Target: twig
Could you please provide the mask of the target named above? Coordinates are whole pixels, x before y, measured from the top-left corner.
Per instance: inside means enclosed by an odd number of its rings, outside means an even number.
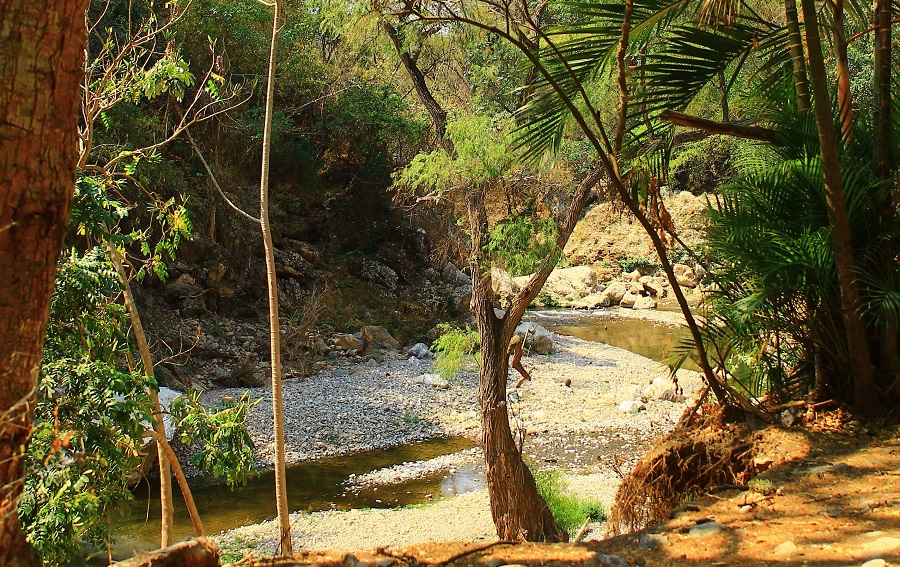
[[[585,520],[580,529],[574,538],[573,537],[572,543],[578,543],[584,536],[587,531],[589,525],[591,521],[591,517],[589,515]]]
[[[441,562],[434,564],[437,565],[448,565],[466,556],[484,551],[498,545],[514,545],[516,542],[505,540],[499,540],[472,548],[456,554]]]

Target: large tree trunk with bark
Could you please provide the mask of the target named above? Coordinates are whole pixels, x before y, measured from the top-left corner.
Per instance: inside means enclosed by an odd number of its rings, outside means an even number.
[[[473,188],[467,196],[467,206],[472,233],[473,309],[481,339],[481,364],[478,395],[481,412],[482,440],[491,510],[498,537],[503,540],[560,542],[568,540],[568,535],[556,522],[542,497],[537,491],[533,476],[523,460],[520,451],[513,438],[509,422],[506,389],[508,374],[508,360],[507,351],[515,326],[507,323],[518,318],[510,311],[503,320],[497,318],[493,308],[493,292],[489,265],[482,253],[488,227],[482,188]]]
[[[840,169],[838,149],[822,49],[814,0],[801,0],[806,35],[807,55],[814,109],[817,122],[827,204],[832,223],[832,234],[850,364],[853,379],[855,410],[865,414],[876,412],[879,405],[879,393],[874,376],[874,371],[868,345],[866,326],[860,314],[860,295],[855,268],[854,252]]]
[[[19,524],[16,506],[24,482],[23,453],[31,431],[35,394],[52,289],[63,237],[66,233],[75,179],[77,114],[86,35],[84,21],[87,0],[59,0],[49,3],[26,0],[4,0],[0,5],[0,183],[0,565],[7,567],[38,565],[39,560],[27,544]]]

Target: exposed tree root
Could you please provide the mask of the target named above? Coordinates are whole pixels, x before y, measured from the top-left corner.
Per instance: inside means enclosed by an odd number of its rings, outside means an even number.
[[[694,495],[708,491],[719,485],[742,485],[755,474],[753,459],[754,439],[749,429],[743,423],[743,412],[733,407],[726,407],[685,427],[679,427],[647,453],[620,486],[611,513],[608,534],[615,535],[635,531],[668,518],[673,509]]]

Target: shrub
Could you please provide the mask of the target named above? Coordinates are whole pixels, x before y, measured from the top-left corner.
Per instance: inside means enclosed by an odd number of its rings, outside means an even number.
[[[594,499],[584,498],[569,492],[568,487],[558,471],[547,470],[536,472],[534,476],[538,491],[545,501],[557,523],[563,528],[568,531],[579,528],[586,520],[602,521],[607,517],[602,503]]]
[[[468,325],[464,329],[456,328],[443,322],[439,327],[441,334],[434,342],[431,348],[436,354],[436,359],[431,368],[442,377],[448,379],[456,377],[462,372],[469,361],[474,359],[480,347],[480,335]]]

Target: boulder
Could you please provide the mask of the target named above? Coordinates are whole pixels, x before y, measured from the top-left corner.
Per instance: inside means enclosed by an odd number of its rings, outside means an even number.
[[[618,407],[619,410],[626,413],[637,412],[644,410],[645,406],[642,402],[634,400],[627,400],[620,403]]]
[[[642,296],[638,296],[632,305],[632,309],[636,310],[653,309],[657,309],[657,301],[650,297]]]
[[[630,291],[628,291],[622,298],[619,304],[623,307],[633,307],[636,301],[643,297],[635,294]]]
[[[609,297],[610,305],[614,305],[619,304],[628,290],[628,286],[625,282],[615,281],[609,284],[604,291]]]
[[[593,309],[610,306],[612,303],[610,295],[608,291],[604,291],[599,293],[594,293],[572,302],[572,307],[580,309]]]
[[[351,269],[356,276],[380,285],[391,291],[396,291],[399,281],[399,276],[393,269],[379,262],[364,258],[359,262],[352,266]]]
[[[673,268],[678,284],[683,287],[692,288],[696,287],[698,282],[695,273],[691,267],[683,264],[675,264]]]
[[[448,298],[449,306],[452,314],[456,315],[460,315],[469,311],[473,289],[471,285],[466,284],[455,287],[451,291]]]
[[[556,268],[550,274],[543,288],[550,296],[557,300],[576,299],[589,295],[597,284],[597,276],[593,269],[588,266],[576,266],[567,268]]]
[[[642,275],[639,270],[636,269],[631,272],[623,275],[623,280],[633,282],[638,282]]]
[[[385,327],[372,325],[361,328],[363,351],[367,352],[373,350],[396,350],[400,348],[400,343],[392,337]]]
[[[165,294],[168,298],[173,299],[195,298],[203,294],[203,290],[197,285],[195,280],[189,275],[185,273],[181,275],[166,286]]]
[[[661,282],[655,281],[649,281],[642,284],[646,292],[655,297],[659,299],[666,297],[667,291],[665,286]]]
[[[342,350],[354,349],[358,351],[363,349],[363,341],[351,334],[341,333],[336,333],[331,338],[331,343],[336,347]]]
[[[431,373],[426,373],[413,378],[414,383],[421,383],[443,389],[448,389],[450,385],[449,381],[437,374]]]
[[[519,324],[514,333],[527,337],[525,346],[535,353],[546,355],[552,353],[554,346],[553,336],[551,332],[536,323],[527,322]]]
[[[423,343],[416,343],[408,350],[407,355],[413,357],[420,360],[433,358],[433,354],[428,347],[428,346]]]
[[[456,265],[449,261],[442,271],[442,279],[447,283],[457,286],[467,284],[471,284],[471,278],[455,266]]]
[[[515,294],[519,291],[520,287],[514,280],[509,273],[502,269],[494,267],[491,271],[492,285],[493,292],[499,299],[500,306],[508,306]]]

